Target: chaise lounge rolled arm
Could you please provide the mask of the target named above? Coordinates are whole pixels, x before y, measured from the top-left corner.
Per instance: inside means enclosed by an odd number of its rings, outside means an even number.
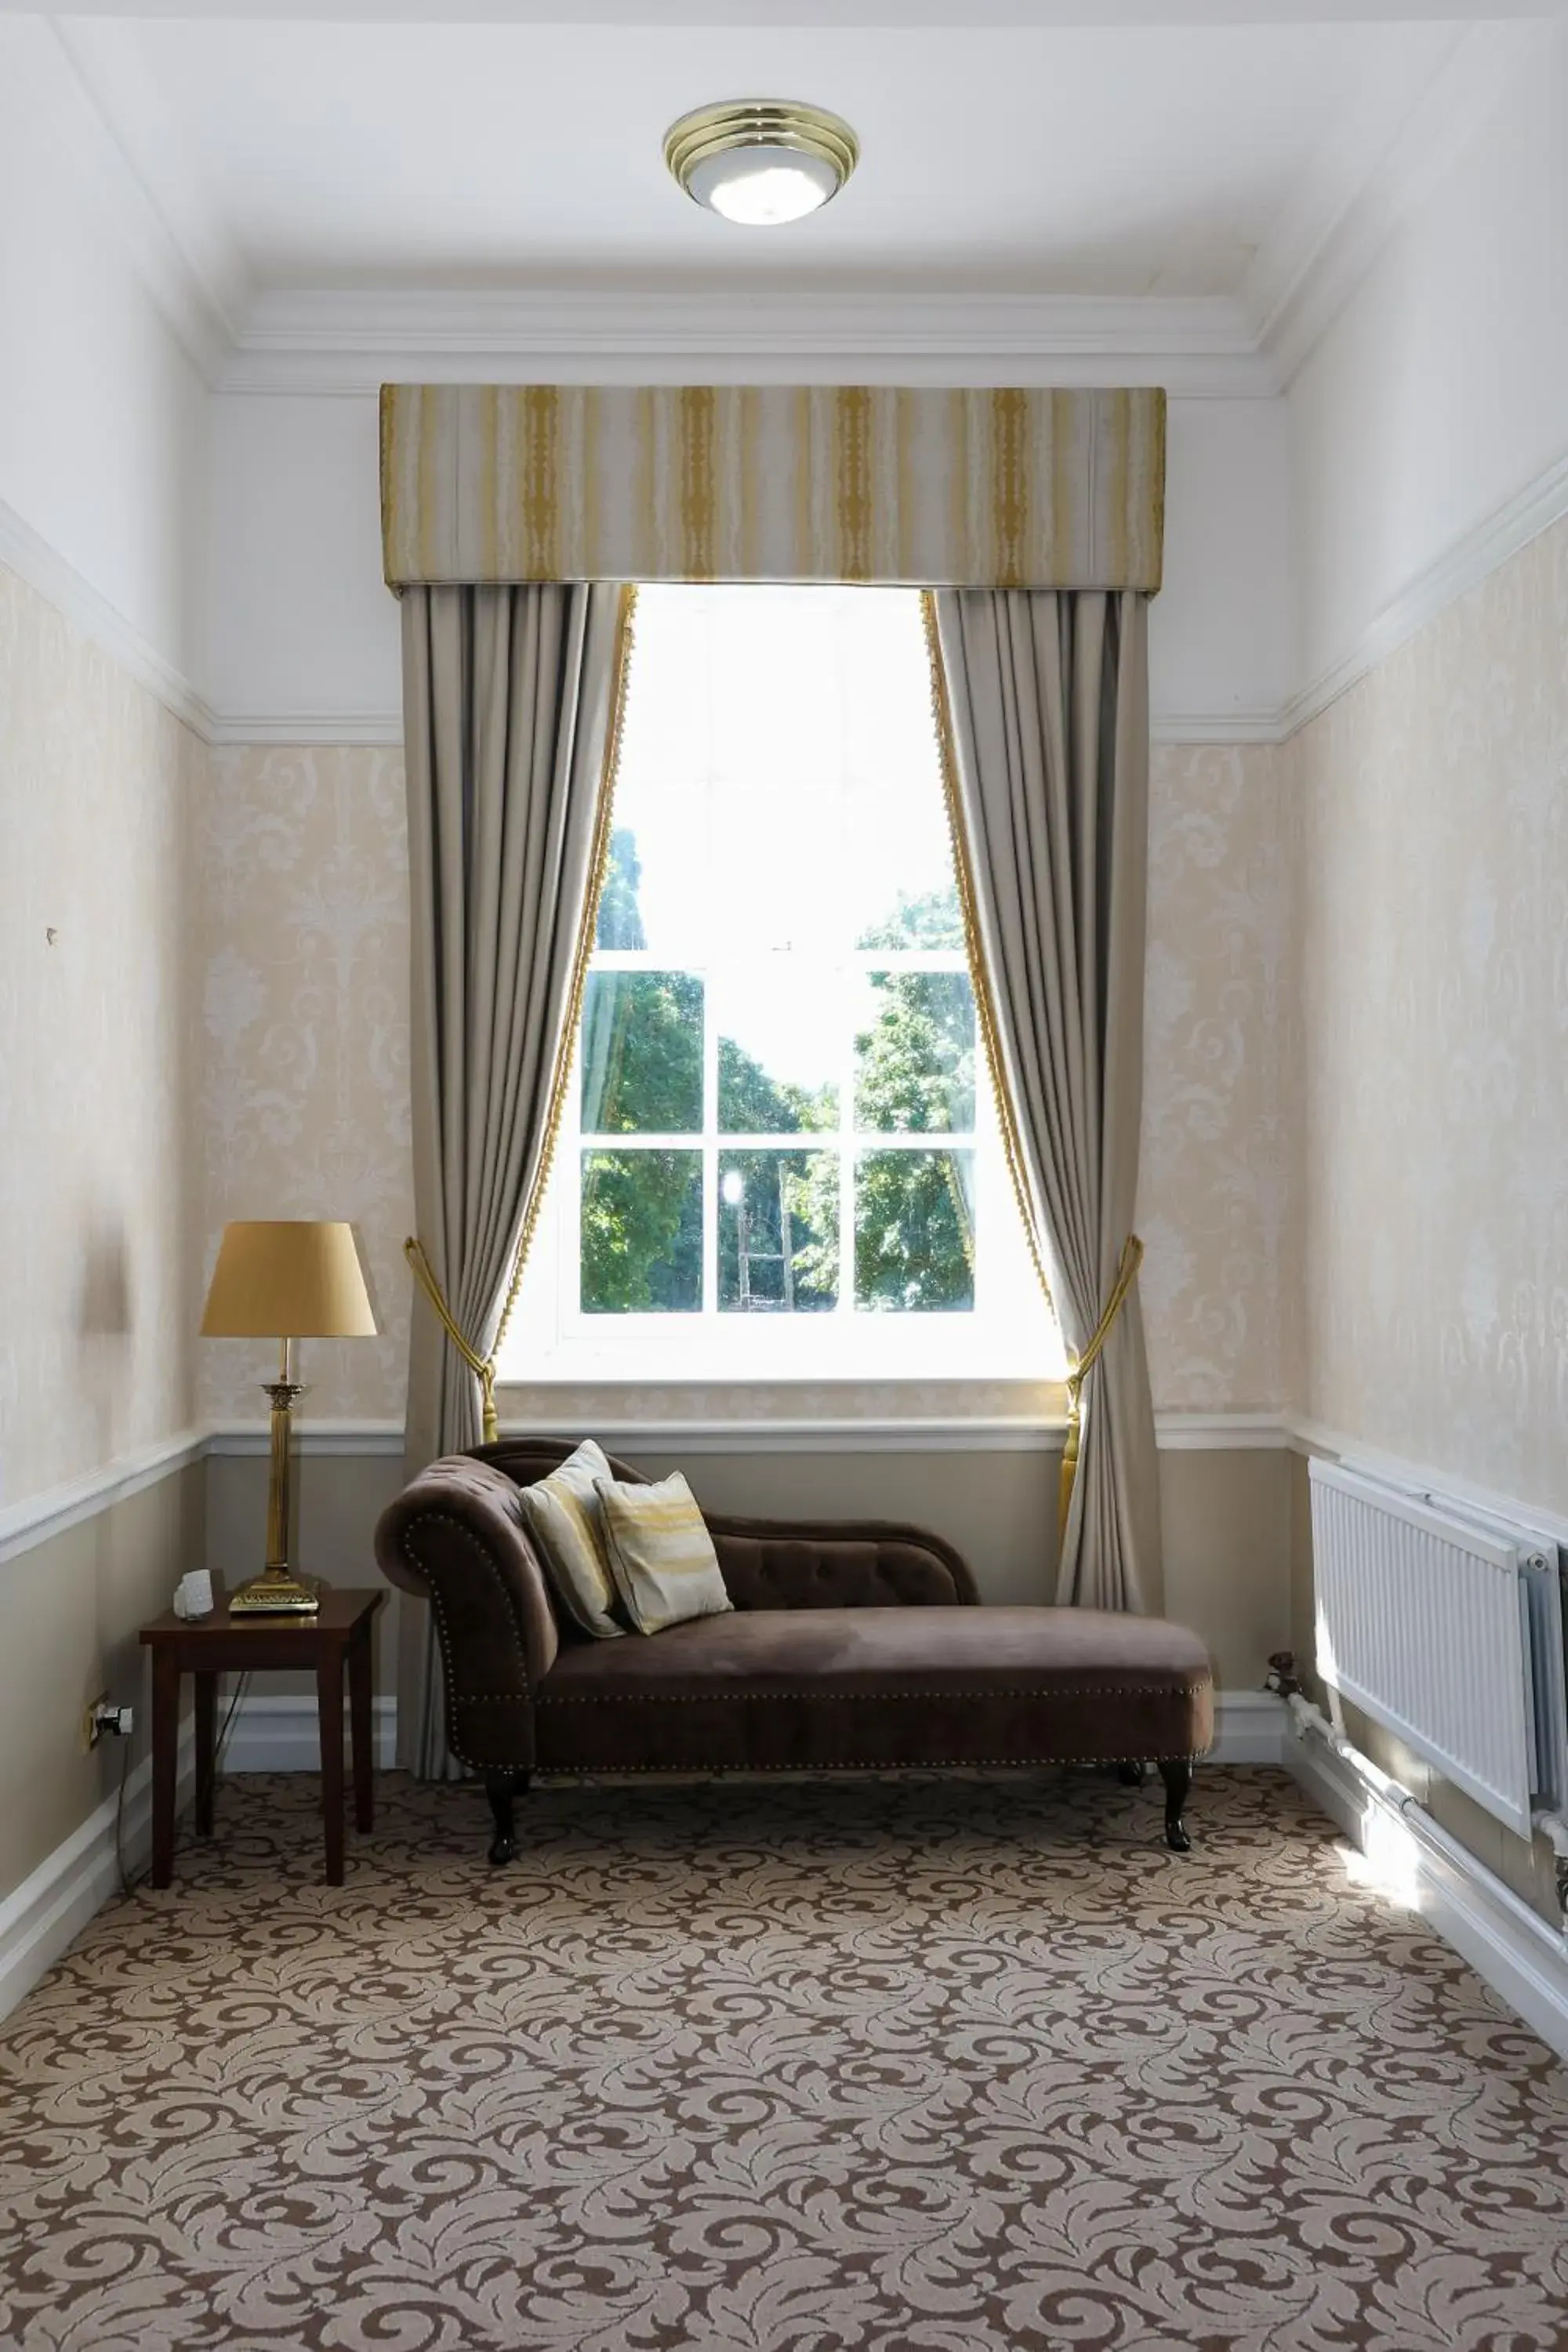
[[[1167,1843],[1187,1849],[1182,1813],[1194,1760],[1213,1739],[1213,1676],[1204,1646],[1191,1632],[1157,1619],[1079,1609],[981,1607],[963,1557],[931,1531],[894,1523],[708,1517],[732,1612],[674,1626],[658,1636],[593,1642],[560,1620],[524,1517],[519,1489],[550,1472],[574,1449],[568,1441],[510,1441],[434,1462],[386,1509],[376,1529],[376,1556],[388,1580],[432,1603],[445,1675],[448,1744],[457,1759],[484,1774],[496,1822],[492,1862],[513,1852],[513,1796],[534,1771],[762,1772],[1093,1763],[1118,1765],[1134,1780],[1152,1759],[1165,1780]],[[612,1462],[616,1477],[639,1483],[642,1473]]]

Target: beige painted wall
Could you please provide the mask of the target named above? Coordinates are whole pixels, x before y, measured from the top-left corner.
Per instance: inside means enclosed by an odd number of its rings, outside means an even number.
[[[294,1463],[295,1556],[300,1568],[338,1586],[384,1586],[374,1559],[373,1538],[376,1519],[405,1482],[403,1455],[303,1454]],[[265,1454],[216,1454],[206,1460],[202,1538],[205,1563],[230,1589],[260,1569],[263,1558],[268,1463]],[[393,1591],[374,1628],[377,1694],[395,1693],[398,1594]],[[268,1674],[258,1686],[263,1693],[280,1694],[313,1687],[309,1676]]]
[[[165,1607],[179,1576],[202,1561],[205,1465],[191,1464],[5,1563],[5,1629],[0,1664],[0,1786],[6,1793],[0,1813],[0,1895],[24,1880],[117,1787],[125,1750],[112,1739],[89,1754],[80,1740],[82,1710],[100,1694],[138,1707],[132,1763],[148,1752],[148,1681],[137,1633],[142,1622]]]
[[[654,1476],[682,1469],[701,1503],[717,1511],[758,1516],[816,1515],[905,1520],[940,1532],[964,1552],[987,1603],[1035,1603],[1049,1598],[1055,1578],[1058,1451],[980,1451],[954,1443],[919,1453],[883,1450],[697,1453],[641,1444],[614,1450]],[[1165,1607],[1207,1642],[1222,1688],[1261,1688],[1268,1654],[1289,1639],[1290,1601],[1289,1465],[1283,1448],[1250,1451],[1165,1451],[1161,1454],[1161,1490],[1166,1538]],[[376,1580],[368,1548],[375,1517],[403,1482],[397,1460],[309,1456],[301,1465],[300,1559],[337,1580]],[[206,1525],[209,1559],[244,1568],[252,1558],[262,1518],[265,1462],[220,1456],[208,1462]],[[392,1691],[395,1618],[387,1613],[377,1688]]]
[[[677,1445],[665,1454],[640,1446],[626,1456],[654,1475],[682,1468],[700,1501],[716,1509],[768,1516],[811,1510],[833,1516],[906,1518],[948,1537],[970,1559],[984,1601],[1038,1604],[1053,1596],[1059,1453],[934,1450],[924,1453],[789,1453],[682,1456]],[[1289,1608],[1289,1492],[1285,1454],[1277,1449],[1255,1452],[1163,1452],[1159,1465],[1166,1546],[1164,1608],[1199,1633],[1210,1648],[1221,1687],[1260,1688],[1269,1652],[1285,1641]]]
[[[189,1245],[201,1186],[193,1065],[195,858],[192,836],[205,750],[186,730],[19,577],[0,565],[0,779],[6,823],[0,849],[0,1507],[16,1505],[190,1425],[194,1405],[195,1268]]]

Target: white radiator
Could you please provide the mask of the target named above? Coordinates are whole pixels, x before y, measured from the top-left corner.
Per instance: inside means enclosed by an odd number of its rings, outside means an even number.
[[[1516,1833],[1530,1836],[1533,1808],[1557,1811],[1568,1802],[1568,1704],[1564,1689],[1563,1608],[1557,1547],[1550,1541],[1438,1496],[1411,1494],[1315,1459],[1310,1465],[1318,1672],[1326,1683],[1384,1727]]]

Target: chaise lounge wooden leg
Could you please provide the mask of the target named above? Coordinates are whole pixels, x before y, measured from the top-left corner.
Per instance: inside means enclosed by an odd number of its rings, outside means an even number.
[[[516,1850],[514,1797],[527,1791],[531,1776],[527,1771],[498,1770],[486,1773],[486,1788],[494,1823],[494,1835],[489,1848],[489,1860],[492,1865],[503,1865],[513,1858]]]
[[[1159,1769],[1165,1790],[1164,1830],[1166,1845],[1174,1853],[1190,1852],[1191,1842],[1183,1819],[1183,1810],[1192,1784],[1192,1765],[1189,1759],[1161,1760]]]
[[[1124,1760],[1116,1767],[1117,1778],[1121,1786],[1131,1788],[1140,1788],[1143,1785],[1144,1767],[1141,1760]]]

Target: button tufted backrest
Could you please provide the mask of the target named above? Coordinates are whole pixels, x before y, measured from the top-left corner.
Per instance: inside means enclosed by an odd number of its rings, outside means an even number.
[[[972,1604],[979,1601],[972,1572],[962,1554],[943,1538],[923,1528],[894,1522],[753,1518],[705,1514],[731,1598],[741,1610]],[[578,1440],[526,1435],[474,1449],[473,1456],[521,1486],[543,1477],[574,1452]],[[608,1457],[617,1480],[647,1484],[646,1474],[614,1457]]]
[[[708,1522],[729,1594],[738,1610],[971,1604],[979,1599],[968,1564],[952,1546],[929,1531],[895,1523],[770,1521],[710,1517]]]

